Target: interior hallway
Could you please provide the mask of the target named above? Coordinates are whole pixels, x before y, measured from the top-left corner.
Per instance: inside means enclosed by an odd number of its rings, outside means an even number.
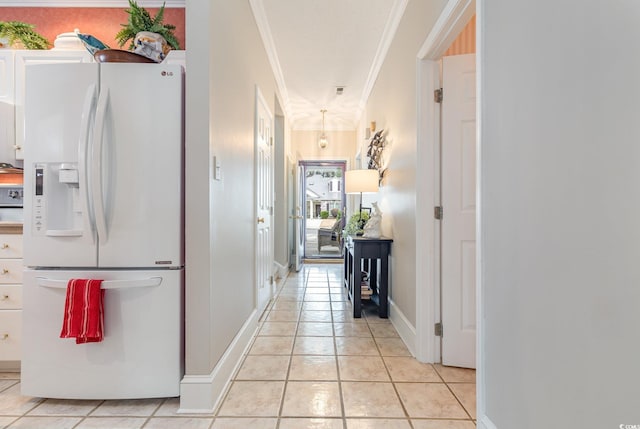
[[[178,398],[116,401],[78,401],[31,398],[19,396],[19,378],[17,374],[0,373],[0,428],[99,428],[122,429],[145,428],[218,429],[294,429],[317,428],[340,429],[470,429],[475,428],[475,371],[419,363],[412,358],[389,320],[378,318],[374,308],[366,308],[361,319],[354,319],[342,283],[342,264],[305,265],[299,273],[291,273],[263,316],[260,328],[220,407],[211,415],[177,415]]]

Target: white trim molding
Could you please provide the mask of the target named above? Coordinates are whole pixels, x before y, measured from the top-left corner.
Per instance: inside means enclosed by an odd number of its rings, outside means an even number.
[[[439,109],[433,101],[433,91],[441,85],[438,61],[417,59],[417,105],[418,117],[430,119],[418,122],[416,155],[418,164],[426,167],[416,169],[416,215],[418,219],[425,213],[430,213],[440,202],[439,187],[440,164],[439,149]],[[440,361],[440,338],[434,335],[434,324],[440,320],[439,259],[440,221],[434,220],[416,223],[416,236],[424,238],[416,242],[416,357],[420,362],[431,363]]]
[[[58,0],[54,2],[45,0],[0,0],[0,7],[103,7],[128,8],[129,4],[127,0]],[[138,0],[137,3],[143,7],[160,7],[165,3],[165,8],[185,8],[185,0],[166,0],[166,2],[162,0]]]
[[[416,338],[416,330],[396,304],[394,303],[392,299],[389,299],[389,318],[392,324],[409,350],[412,355],[416,356],[415,350]]]
[[[477,421],[477,425],[478,429],[497,429],[497,427],[486,415],[482,415]]]
[[[213,413],[223,398],[228,388],[230,382],[242,362],[242,358],[248,349],[258,328],[258,319],[261,314],[254,310],[211,373],[203,375],[185,375],[181,383],[181,392],[179,413]]]
[[[278,89],[282,98],[281,108],[283,109],[286,117],[292,118],[289,95],[286,86],[282,70],[277,53],[264,6],[263,0],[249,0],[250,6],[253,12],[257,27],[264,45],[267,56],[273,72]]]
[[[436,60],[440,59],[468,22],[475,13],[475,0],[450,0],[445,7],[426,39],[418,53],[417,57],[420,59],[427,59]]]
[[[366,104],[387,54],[391,44],[399,26],[407,6],[409,0],[395,0],[383,31],[379,44],[366,80],[355,117],[360,118],[366,107]],[[357,123],[354,125],[357,127]]]

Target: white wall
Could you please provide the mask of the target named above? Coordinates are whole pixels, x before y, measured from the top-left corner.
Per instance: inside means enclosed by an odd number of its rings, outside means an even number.
[[[416,222],[432,213],[416,213],[415,203],[416,183],[416,167],[424,168],[416,165],[417,138],[416,91],[416,55],[447,0],[430,1],[410,0],[367,104],[365,124],[375,121],[377,130],[384,129],[387,134],[387,146],[384,154],[387,170],[378,197],[383,215],[383,235],[393,238],[391,265],[392,284],[391,289],[391,298],[410,324],[415,327],[416,315],[416,239]]]
[[[329,143],[326,148],[320,149],[317,143],[321,134],[320,130],[315,131],[311,130],[293,130],[291,136],[291,151],[297,161],[302,160],[348,160],[348,167],[353,162],[353,158],[356,148],[356,131],[326,131],[326,135]]]
[[[480,354],[485,405],[478,406],[479,427],[506,429],[573,428],[598,429],[640,424],[640,262],[640,58],[638,54],[640,2],[629,0],[599,2],[576,0],[483,0],[479,2],[481,97],[481,320],[483,332]]]
[[[289,258],[291,251],[290,247],[289,226],[289,217],[290,211],[287,193],[288,189],[288,181],[290,177],[290,173],[287,169],[287,155],[290,149],[284,145],[289,141],[284,138],[288,132],[284,115],[280,106],[276,99],[276,105],[274,129],[274,261],[281,269],[288,268],[290,263]]]
[[[205,2],[187,0],[186,12],[188,45],[187,60],[189,73],[187,77],[186,210],[187,269],[186,296],[186,373],[200,383],[221,366],[221,359],[246,322],[254,315],[254,238],[255,224],[254,201],[254,140],[255,86],[259,87],[274,114],[276,85],[248,2]],[[218,157],[223,173],[222,181],[211,181],[211,155]],[[189,401],[195,396],[186,395],[183,399]],[[230,359],[233,366],[238,360]],[[235,345],[241,349],[245,344]]]

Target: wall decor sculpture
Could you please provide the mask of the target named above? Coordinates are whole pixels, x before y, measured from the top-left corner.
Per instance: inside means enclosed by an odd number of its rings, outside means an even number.
[[[382,153],[386,144],[385,137],[383,133],[384,130],[380,130],[375,133],[370,142],[367,154],[369,158],[368,168],[378,170],[381,181],[384,174],[384,170],[382,164]]]

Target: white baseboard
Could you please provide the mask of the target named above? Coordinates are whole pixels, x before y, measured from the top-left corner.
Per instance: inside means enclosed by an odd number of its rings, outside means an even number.
[[[481,415],[479,419],[477,419],[477,428],[480,429],[497,429],[496,425],[485,415]]]
[[[407,347],[413,356],[416,356],[416,329],[408,320],[395,303],[389,298],[389,313],[391,322]]]
[[[275,278],[279,278],[281,279],[286,278],[289,272],[289,267],[287,266],[282,265],[276,261],[274,261],[275,271]]]
[[[260,315],[257,311],[254,311],[241,329],[210,374],[198,375],[185,375],[181,382],[180,408],[178,413],[213,413],[223,398],[230,381],[241,364],[243,356],[249,347],[258,327],[258,319]]]

